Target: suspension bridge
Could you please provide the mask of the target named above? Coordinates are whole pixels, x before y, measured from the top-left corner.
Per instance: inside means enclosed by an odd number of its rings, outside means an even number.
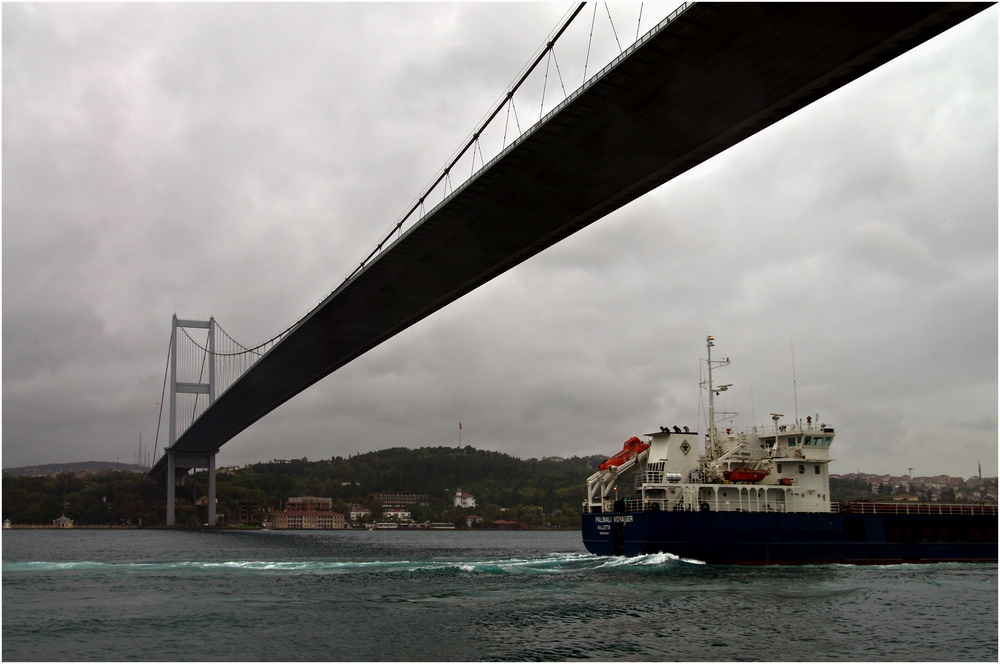
[[[174,524],[175,479],[193,468],[209,468],[209,506],[214,505],[214,457],[221,446],[280,405],[359,356],[474,289],[660,185],[985,9],[989,4],[900,3],[860,4],[682,4],[507,145],[506,130],[518,88],[535,68],[554,59],[558,39],[583,9],[582,2],[563,20],[523,74],[513,84],[436,179],[342,283],[314,309],[275,338],[254,348],[239,345],[213,321],[173,320],[166,384],[169,380],[168,446],[149,474],[167,480],[167,524]],[[487,128],[505,119],[503,149],[487,163],[482,158],[480,140]],[[473,173],[461,184],[449,189],[456,164],[472,155]],[[433,191],[441,193],[442,201],[427,211]],[[478,151],[481,168],[474,170]]]

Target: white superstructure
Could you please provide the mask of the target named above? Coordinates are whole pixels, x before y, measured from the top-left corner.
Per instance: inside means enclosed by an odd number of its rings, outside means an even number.
[[[717,427],[717,416],[728,416],[734,413],[716,413],[714,398],[733,385],[714,385],[713,369],[730,364],[728,359],[711,360],[714,337],[707,336],[708,376],[702,385],[709,393],[709,432],[703,436],[684,427],[660,427],[660,431],[647,434],[648,446],[635,453],[619,453],[588,479],[588,497],[583,509],[588,512],[663,510],[810,512],[830,512],[829,472],[830,448],[835,434],[833,428],[811,416],[787,425],[779,423],[783,415],[771,413],[772,427],[753,427],[750,431]]]

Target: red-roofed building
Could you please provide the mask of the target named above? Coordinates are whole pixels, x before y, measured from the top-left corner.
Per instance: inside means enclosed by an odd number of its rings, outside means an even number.
[[[474,496],[470,494],[464,493],[459,489],[454,496],[454,506],[462,508],[472,508],[476,507],[476,502]]]
[[[498,530],[518,530],[522,528],[519,523],[514,521],[500,520],[495,520],[494,524]]]

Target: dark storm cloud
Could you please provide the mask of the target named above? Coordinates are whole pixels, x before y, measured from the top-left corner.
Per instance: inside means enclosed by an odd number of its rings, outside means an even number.
[[[764,423],[769,412],[819,414],[839,431],[835,470],[971,474],[977,461],[992,475],[997,451],[997,8],[993,8],[700,166],[488,284],[355,361],[274,412],[223,448],[221,464],[305,455],[314,458],[398,445],[453,445],[463,421],[463,443],[526,457],[611,452],[625,439],[667,423],[704,428],[697,387],[705,334],[716,334],[719,354],[734,359],[724,378],[737,386],[725,397],[740,426]],[[244,344],[258,343],[284,329],[328,294],[420,194],[546,38],[568,6],[532,4],[112,5],[3,5],[4,466],[121,456],[154,439],[171,315],[216,319]],[[567,33],[543,110],[581,82],[591,15],[585,10],[580,34]],[[618,52],[598,14],[589,76]],[[516,107],[522,129],[539,118],[540,80]],[[618,34],[634,36],[638,6],[614,5]],[[642,30],[671,10],[644,5]]]

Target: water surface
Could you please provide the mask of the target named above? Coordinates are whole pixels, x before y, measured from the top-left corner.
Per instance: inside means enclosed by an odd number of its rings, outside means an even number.
[[[997,564],[954,564],[883,566],[819,566],[752,568],[705,565],[664,554],[625,559],[595,557],[584,550],[578,532],[161,531],[11,530],[3,531],[3,660],[254,660],[431,661],[519,660],[772,661],[997,661]]]

